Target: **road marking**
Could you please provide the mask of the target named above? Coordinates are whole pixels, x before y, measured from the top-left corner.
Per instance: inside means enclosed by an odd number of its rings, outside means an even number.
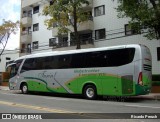
[[[91,119],[95,119],[106,118],[106,116],[93,114],[84,113],[80,112],[76,112],[64,110],[57,109],[53,109],[45,107],[36,106],[23,104],[19,104],[11,102],[4,101],[0,101],[0,104],[14,107],[17,107],[31,109],[38,110],[54,113],[64,113],[77,116],[86,117]]]
[[[147,106],[135,105],[125,105],[123,106],[132,107],[136,107],[149,108],[160,109],[160,107],[151,106]]]
[[[0,93],[1,94],[8,95],[12,95],[19,96],[19,94],[15,94],[9,93]]]
[[[75,112],[65,110],[53,109],[45,107],[35,106],[31,105],[19,104],[11,102],[1,101],[0,100],[0,104],[11,106],[15,107],[19,107],[23,108],[32,109],[44,111],[50,112],[61,113],[73,113]]]
[[[45,99],[55,100],[64,101],[68,101],[70,100],[66,98],[62,98],[52,97],[42,97]]]

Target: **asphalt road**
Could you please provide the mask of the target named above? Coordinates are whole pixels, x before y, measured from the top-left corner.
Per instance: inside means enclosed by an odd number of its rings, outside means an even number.
[[[62,95],[60,96],[48,94],[28,94],[26,95],[22,94],[18,91],[5,91],[1,90],[0,93],[0,113],[4,113],[31,114],[31,113],[35,114],[39,114],[44,118],[48,116],[48,118],[51,118],[59,121],[59,119],[63,119],[66,121],[73,121],[74,118],[78,121],[82,121],[82,119],[87,119],[87,121],[117,121],[115,120],[122,121],[137,121],[142,122],[159,121],[156,119],[130,119],[131,115],[134,117],[142,117],[146,115],[151,116],[158,115],[156,116],[160,117],[160,101],[154,100],[146,100],[135,98],[125,100],[127,101],[118,100],[118,101],[114,98],[105,99],[91,100],[86,100],[80,97],[74,96],[66,96]],[[52,119],[48,120],[45,120],[46,122],[51,120]],[[48,113],[50,114],[45,114],[43,113]],[[120,114],[115,114],[117,113],[122,113]],[[18,121],[20,120],[15,120]]]

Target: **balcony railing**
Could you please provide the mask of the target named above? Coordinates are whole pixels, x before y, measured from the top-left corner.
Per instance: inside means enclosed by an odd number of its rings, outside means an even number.
[[[22,18],[28,17],[32,18],[32,14],[24,13],[23,15],[22,13]]]
[[[54,49],[55,48],[60,48],[65,47],[76,46],[76,41],[72,41],[68,42],[67,41],[65,42],[61,42],[55,43],[52,45]],[[81,45],[93,44],[93,39],[89,38],[85,38],[87,39],[84,38],[82,39],[80,39]]]
[[[22,0],[22,8],[29,7],[32,5],[33,5],[41,1],[42,0]]]
[[[30,54],[31,52],[31,48],[23,48],[22,50],[21,48],[21,53],[26,53]]]
[[[32,17],[31,16],[33,15],[23,15],[21,21],[24,26],[31,26],[32,24]]]
[[[31,31],[23,31],[21,34],[21,42],[24,43],[30,43],[32,39],[32,35]]]

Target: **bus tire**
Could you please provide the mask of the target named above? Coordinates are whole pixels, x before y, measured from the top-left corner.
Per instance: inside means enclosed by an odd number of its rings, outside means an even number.
[[[92,100],[97,98],[97,91],[95,86],[93,85],[87,85],[84,87],[83,94],[86,99]]]
[[[28,92],[28,85],[25,83],[23,83],[21,87],[21,91],[23,94],[27,94]]]

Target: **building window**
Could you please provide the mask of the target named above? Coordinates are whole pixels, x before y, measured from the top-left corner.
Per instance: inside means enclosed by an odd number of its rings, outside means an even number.
[[[57,45],[56,42],[56,38],[50,38],[49,41],[49,46],[51,47],[52,46],[56,46]]]
[[[28,17],[32,17],[32,10],[29,10],[28,13]]]
[[[38,41],[34,42],[33,43],[33,49],[38,49]]]
[[[33,31],[38,31],[39,29],[39,24],[37,23],[38,24],[33,24]]]
[[[28,27],[28,34],[32,34],[31,27]]]
[[[96,18],[97,15],[98,16],[104,15],[105,13],[105,5],[101,5],[103,6],[95,7],[94,10],[95,14],[94,12]]]
[[[105,29],[98,29],[100,30],[95,30],[95,39],[97,40],[98,39],[102,39],[106,38],[105,31]]]
[[[27,17],[27,12],[25,11],[23,11],[22,18]]]
[[[135,30],[130,26],[128,25],[130,24],[125,24],[125,35],[130,35],[137,34],[137,31]]]
[[[33,8],[33,14],[39,13],[39,6],[37,6]]]
[[[10,57],[6,57],[6,60],[11,60],[11,58]]]
[[[27,53],[31,53],[31,44],[29,44],[31,43],[27,44]]]
[[[160,61],[160,47],[157,47],[157,60]]]

